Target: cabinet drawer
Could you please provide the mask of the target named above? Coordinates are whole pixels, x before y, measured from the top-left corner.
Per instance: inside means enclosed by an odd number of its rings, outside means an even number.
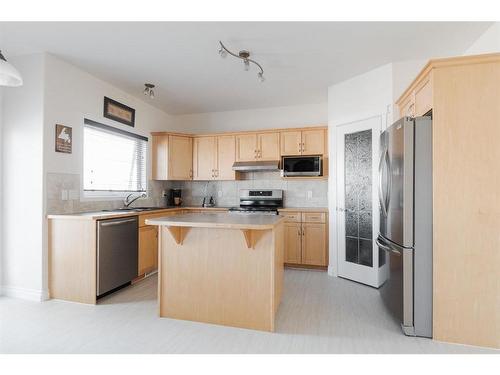
[[[300,212],[280,212],[280,215],[285,217],[287,223],[288,222],[301,222],[301,216]]]
[[[326,221],[326,214],[324,213],[316,212],[318,213],[310,212],[306,212],[302,214],[302,220],[303,222],[320,223],[325,223]]]

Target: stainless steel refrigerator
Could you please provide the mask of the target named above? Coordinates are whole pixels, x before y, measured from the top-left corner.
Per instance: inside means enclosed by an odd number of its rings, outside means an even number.
[[[432,121],[430,116],[414,118],[403,117],[381,134],[380,148],[379,173],[380,226],[377,244],[388,264],[389,273],[388,278],[380,289],[382,299],[391,312],[401,323],[403,331],[406,335],[432,337]]]

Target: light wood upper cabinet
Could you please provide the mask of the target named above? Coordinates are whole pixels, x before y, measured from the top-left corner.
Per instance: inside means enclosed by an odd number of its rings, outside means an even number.
[[[279,145],[280,141],[280,136],[278,132],[271,132],[267,133],[260,133],[242,134],[236,136],[236,161],[273,160],[280,160],[280,149]]]
[[[232,168],[235,160],[235,144],[236,146],[235,136],[229,135],[228,136],[206,137],[198,137],[194,138],[193,157],[193,180],[235,180],[236,175]]]
[[[187,137],[174,135],[170,135],[169,138],[168,172],[169,180],[192,180],[192,137]]]
[[[169,136],[167,135],[152,136],[152,180],[168,180],[168,144]]]
[[[193,180],[210,180],[215,178],[215,172],[217,164],[217,137],[199,137],[193,139]]]
[[[157,180],[235,180],[237,175],[232,168],[235,161],[241,162],[264,161],[279,161],[282,155],[324,155],[323,164],[325,172],[327,169],[326,128],[313,127],[294,130],[253,132],[199,135],[194,136],[175,133],[152,133],[152,179]]]
[[[285,225],[285,258],[283,262],[291,264],[301,264],[301,223],[286,222]]]
[[[326,153],[325,142],[326,144],[325,133],[326,133],[324,129],[310,129],[312,130],[292,131],[287,131],[281,132],[281,155],[322,155]]]
[[[217,136],[217,157],[216,180],[236,180],[236,174],[232,167],[235,161],[236,145],[236,141],[235,136],[231,135],[226,136]]]
[[[257,134],[242,134],[236,136],[236,161],[252,161],[256,160],[257,156]]]
[[[432,81],[432,72],[430,72],[421,78],[418,82],[414,83],[410,89],[399,99],[397,103],[399,107],[400,117],[408,116],[411,117],[423,116],[432,109],[433,105]]]
[[[432,109],[432,76],[430,73],[420,84],[416,86],[414,95],[415,99],[415,116],[422,116]]]
[[[321,155],[325,153],[325,131],[322,129],[317,129],[313,130],[306,130],[302,131],[302,155]]]
[[[280,139],[280,134],[277,132],[273,133],[265,133],[257,134],[257,158],[260,160],[280,160],[280,149],[279,145]]]
[[[281,155],[301,155],[302,132],[300,131],[286,131],[281,133]]]
[[[155,180],[192,180],[192,167],[193,161],[192,138],[188,136],[168,135],[154,135],[152,145],[152,178]]]
[[[327,266],[326,245],[326,224],[308,223],[302,223],[302,264],[321,266]]]

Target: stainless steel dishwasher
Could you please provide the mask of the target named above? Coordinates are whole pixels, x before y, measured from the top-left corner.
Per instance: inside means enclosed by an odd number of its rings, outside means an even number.
[[[129,284],[137,276],[138,270],[138,216],[99,220],[97,228],[97,298],[122,286]]]

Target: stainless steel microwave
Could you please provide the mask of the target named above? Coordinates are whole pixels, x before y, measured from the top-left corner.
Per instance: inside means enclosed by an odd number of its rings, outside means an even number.
[[[282,158],[283,174],[285,176],[322,176],[322,160],[321,156],[286,156]]]

